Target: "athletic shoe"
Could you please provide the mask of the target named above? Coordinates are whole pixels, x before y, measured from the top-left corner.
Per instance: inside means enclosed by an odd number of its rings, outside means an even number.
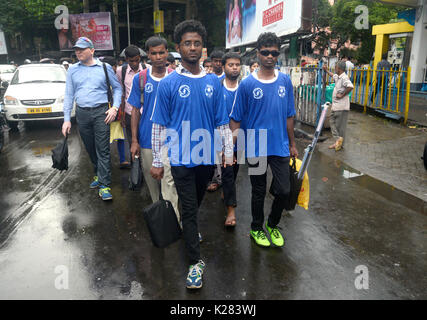
[[[98,180],[98,176],[94,176],[93,178],[93,182],[90,184],[90,188],[92,189],[97,188],[101,185],[100,184]]]
[[[277,227],[273,228],[270,228],[266,222],[265,224],[266,228],[270,235],[272,241],[274,245],[280,247],[284,245],[284,239]]]
[[[199,232],[198,234],[199,242],[200,244],[203,240],[201,233]]]
[[[189,289],[197,289],[202,287],[202,277],[205,266],[205,263],[201,260],[200,259],[198,263],[194,265],[190,265],[189,270],[189,271],[186,282],[186,287]]]
[[[251,230],[250,232],[250,236],[254,239],[257,244],[263,247],[268,247],[271,245],[270,242],[266,236],[265,232],[263,230],[255,231]]]
[[[99,195],[104,201],[107,200],[112,200],[111,188],[104,186],[100,186],[99,191]]]

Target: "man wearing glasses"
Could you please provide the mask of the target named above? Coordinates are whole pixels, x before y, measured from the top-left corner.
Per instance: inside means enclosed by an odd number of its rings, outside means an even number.
[[[242,81],[236,94],[236,99],[230,114],[230,127],[233,132],[240,127],[241,122],[245,123],[246,139],[247,143],[246,148],[249,166],[253,168],[258,161],[260,170],[253,170],[257,173],[250,175],[252,190],[251,206],[252,220],[250,235],[259,246],[267,247],[271,245],[264,231],[264,200],[266,195],[267,179],[267,165],[270,166],[273,176],[272,183],[269,190],[274,198],[269,217],[265,225],[274,245],[280,247],[284,245],[284,239],[278,229],[278,225],[290,190],[289,173],[289,156],[297,157],[298,153],[294,139],[294,118],[295,112],[292,82],[289,77],[274,68],[280,54],[280,40],[274,33],[268,32],[260,35],[257,41],[257,55],[260,66],[259,71],[255,71]],[[262,132],[266,133],[267,143],[260,143]],[[267,164],[261,169],[261,163]]]
[[[122,92],[121,86],[112,68],[109,64],[105,64],[109,80],[113,93],[112,107],[109,109],[108,89],[105,71],[103,65],[94,55],[95,50],[92,41],[85,37],[80,37],[76,42],[74,47],[77,58],[79,62],[73,65],[68,69],[66,81],[66,86],[64,102],[64,122],[62,128],[63,135],[69,134],[71,129],[71,111],[73,107],[73,102],[76,101],[76,120],[82,140],[89,155],[94,168],[95,175],[90,187],[94,189],[99,188],[99,196],[104,200],[112,200],[112,196],[110,187],[111,181],[110,148],[110,124],[116,117],[121,102]]]

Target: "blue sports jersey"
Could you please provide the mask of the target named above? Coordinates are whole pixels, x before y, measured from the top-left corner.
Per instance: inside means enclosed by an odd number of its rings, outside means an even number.
[[[225,102],[225,104],[227,111],[228,116],[231,113],[232,107],[233,106],[237,91],[238,88],[230,89],[227,88],[226,85],[225,81],[223,81],[223,91]],[[243,130],[244,130],[244,125],[242,121],[241,124],[240,128]],[[234,147],[234,151],[237,151],[237,143]]]
[[[143,112],[142,112],[139,124],[139,136],[138,138],[141,149],[142,148],[152,149],[151,139],[152,127],[152,123],[150,119],[154,106],[156,93],[157,91],[158,85],[161,79],[156,78],[152,76],[149,69],[147,69],[147,78],[144,91],[144,99]],[[139,74],[136,74],[133,79],[132,87],[127,102],[136,108],[141,109],[141,95]]]
[[[221,85],[216,75],[211,74],[191,75],[174,72],[159,83],[155,105],[151,119],[153,123],[157,123],[167,128],[167,138],[166,143],[168,144],[170,161],[172,166],[180,166],[193,167],[199,165],[210,165],[215,163],[215,151],[220,150],[219,132],[215,133],[216,127],[230,123],[225,106]]]
[[[223,71],[222,75],[218,76],[217,76],[220,81],[224,79],[225,79],[225,74]]]
[[[230,113],[230,118],[236,121],[245,123],[246,143],[246,157],[270,156],[272,155],[286,157],[290,156],[287,129],[287,118],[295,116],[293,89],[290,78],[286,75],[280,72],[276,71],[276,77],[270,81],[258,80],[256,73],[252,73],[240,83],[236,96],[235,102]]]

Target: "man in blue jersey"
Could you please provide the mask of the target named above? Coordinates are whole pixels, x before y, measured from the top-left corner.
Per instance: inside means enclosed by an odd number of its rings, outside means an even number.
[[[216,75],[212,74],[206,74],[200,63],[203,47],[207,36],[205,28],[199,21],[187,20],[177,25],[174,31],[174,38],[176,45],[176,50],[181,54],[182,65],[159,83],[154,110],[151,119],[153,123],[152,135],[153,159],[152,176],[160,180],[164,174],[161,152],[165,139],[168,144],[163,146],[168,148],[172,174],[180,201],[182,205],[182,215],[183,237],[190,265],[186,283],[188,289],[202,288],[202,277],[205,265],[200,256],[200,246],[198,232],[198,221],[197,216],[215,161],[216,151],[224,151],[227,163],[232,164],[233,160],[232,137],[228,124],[229,120],[225,106],[221,85]]]
[[[297,157],[298,153],[294,139],[294,117],[295,113],[293,91],[290,77],[274,69],[280,52],[280,39],[273,33],[268,32],[260,35],[257,41],[257,54],[260,65],[259,71],[252,73],[240,83],[230,115],[230,127],[233,132],[240,127],[240,123],[244,121],[247,141],[246,149],[249,166],[254,168],[254,160],[258,160],[260,165],[266,162],[271,169],[273,177],[270,192],[274,199],[268,220],[265,225],[273,243],[277,246],[284,246],[284,240],[278,229],[278,225],[285,206],[285,202],[290,190],[289,175],[289,156]],[[271,245],[264,231],[264,201],[266,193],[267,179],[267,165],[261,170],[255,170],[257,174],[249,175],[252,187],[252,196],[251,203],[252,219],[250,235],[258,245],[266,247]]]
[[[222,61],[224,68],[225,78],[221,81],[223,85],[223,90],[227,112],[230,115],[238,87],[241,68],[241,58],[239,54],[235,52],[229,52],[223,56]],[[236,224],[235,207],[237,206],[236,193],[236,187],[235,182],[239,168],[239,166],[236,162],[233,166],[228,166],[225,168],[221,168],[222,181],[224,202],[227,208],[227,215],[225,223],[225,227],[234,227]],[[236,149],[235,147],[235,156],[237,157]]]
[[[148,188],[153,203],[159,200],[160,196],[160,186],[159,181],[153,178],[150,172],[153,160],[151,138],[152,123],[150,119],[154,106],[157,90],[160,80],[167,76],[171,70],[166,67],[168,54],[167,45],[167,41],[163,38],[156,36],[152,36],[146,41],[145,46],[148,56],[151,61],[151,68],[145,69],[134,76],[131,90],[127,102],[133,107],[131,116],[132,138],[131,150],[132,159],[142,156],[142,166],[144,178]],[[172,175],[171,174],[169,162],[166,157],[164,160],[165,172],[163,179],[161,181],[162,198],[171,202],[179,219],[178,198]],[[141,98],[142,93],[143,91],[143,98]]]

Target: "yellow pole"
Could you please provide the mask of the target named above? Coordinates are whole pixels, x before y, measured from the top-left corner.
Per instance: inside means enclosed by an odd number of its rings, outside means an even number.
[[[388,87],[387,89],[389,90],[388,99],[388,106],[387,110],[391,111],[390,110],[391,96],[391,85],[390,87],[393,72],[394,71],[390,70],[389,75]]]
[[[406,124],[408,116],[409,107],[410,97],[410,83],[411,69],[412,68],[408,67],[407,75],[406,94],[406,102],[405,111],[404,124]]]
[[[367,70],[366,84],[365,97],[364,108],[364,112],[365,114],[367,110],[367,106],[369,97],[369,90],[370,76],[371,70],[369,67]]]
[[[353,79],[352,83],[355,84],[356,73],[357,73],[355,69],[352,70],[353,75]],[[355,93],[353,89],[352,101],[354,104],[355,100]]]
[[[372,73],[373,79],[372,78],[373,91],[373,95],[372,93],[373,99],[373,107],[376,108],[376,103],[377,99],[376,95],[377,79],[376,71],[374,68]]]
[[[397,94],[396,109],[399,113],[400,94],[400,88],[401,80],[403,72],[401,69],[399,70],[398,79]]]
[[[362,103],[362,90],[363,92],[362,87],[363,71],[364,70],[360,69],[360,74],[359,89],[359,103]]]

